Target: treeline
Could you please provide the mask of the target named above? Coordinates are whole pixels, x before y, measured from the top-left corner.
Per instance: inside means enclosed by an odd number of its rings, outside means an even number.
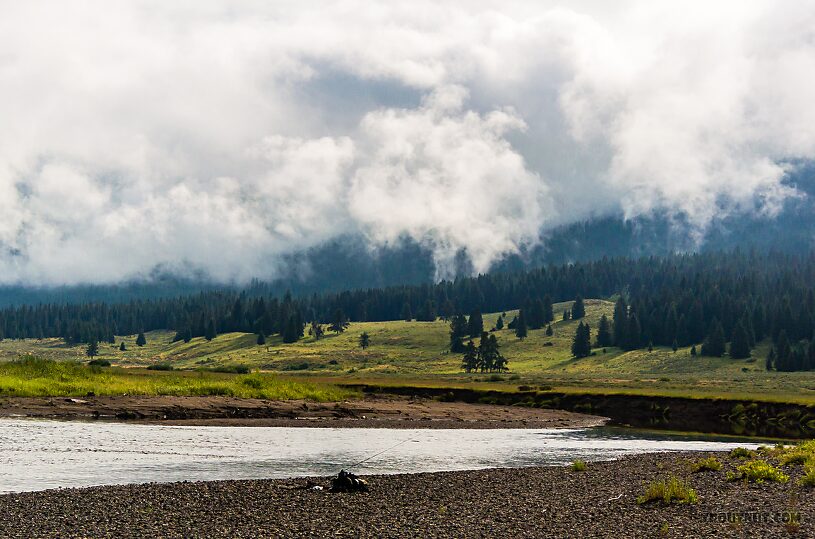
[[[425,285],[386,287],[298,297],[270,297],[258,283],[244,291],[210,291],[190,296],[122,303],[50,304],[9,307],[0,311],[0,338],[62,337],[68,342],[112,341],[113,336],[160,329],[174,329],[179,340],[234,331],[283,335],[288,341],[303,337],[309,322],[332,324],[343,322],[451,318],[455,315],[523,309],[523,326],[538,328],[552,320],[551,303],[582,298],[620,296],[610,328],[612,344],[628,349],[657,345],[705,344],[704,354],[719,355],[726,352],[725,343],[729,342],[731,355],[745,357],[756,343],[769,335],[776,344],[774,366],[779,369],[810,368],[810,363],[787,360],[813,339],[815,307],[815,256],[732,251],[728,252],[631,259],[618,258],[568,265],[553,265],[529,271],[491,274]],[[784,330],[790,351],[778,343]],[[466,328],[469,335],[479,336],[483,328]],[[583,313],[573,311],[573,319]]]

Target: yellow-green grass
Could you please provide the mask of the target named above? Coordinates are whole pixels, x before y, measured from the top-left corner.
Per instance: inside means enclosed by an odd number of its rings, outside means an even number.
[[[0,395],[25,397],[46,396],[83,396],[91,393],[101,396],[134,395],[145,396],[167,395],[180,396],[210,396],[215,395],[278,400],[305,399],[324,402],[341,400],[357,395],[353,391],[335,386],[291,380],[268,374],[235,375],[205,372],[171,372],[115,368],[91,367],[73,362],[56,362],[28,356],[15,361],[0,363]]]
[[[765,371],[764,364],[768,343],[760,343],[749,360],[690,356],[690,346],[674,351],[667,347],[626,352],[616,348],[594,349],[596,355],[580,359],[571,358],[570,346],[578,321],[561,321],[562,310],[572,307],[570,302],[555,304],[554,336],[546,336],[545,329],[531,330],[527,339],[520,342],[508,328],[495,332],[511,370],[496,379],[492,375],[466,374],[460,369],[461,355],[448,353],[449,325],[445,322],[406,322],[402,321],[354,323],[341,335],[329,334],[319,341],[307,336],[296,343],[286,344],[277,336],[268,338],[266,345],[256,345],[256,334],[225,333],[210,341],[200,337],[188,343],[171,343],[173,331],[156,331],[147,333],[147,346],[137,348],[134,335],[116,338],[116,344],[100,343],[100,358],[122,367],[142,367],[158,363],[171,363],[175,369],[195,369],[248,364],[253,369],[335,383],[360,383],[516,390],[518,386],[542,387],[564,392],[707,398],[712,397],[815,404],[815,372],[781,373]],[[85,361],[85,346],[68,346],[57,339],[0,341],[0,359],[13,359],[27,353],[56,360]],[[613,301],[586,300],[587,320],[595,336],[600,316],[613,314]],[[359,335],[364,332],[370,335],[370,347],[363,351],[358,345]],[[484,315],[485,329],[491,329],[500,313]],[[509,323],[516,311],[507,311],[504,325]],[[118,346],[124,340],[127,351],[120,352]]]

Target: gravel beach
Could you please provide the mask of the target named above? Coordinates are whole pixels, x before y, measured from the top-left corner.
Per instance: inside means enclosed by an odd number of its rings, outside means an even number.
[[[725,466],[717,472],[690,473],[690,462],[710,454],[692,453],[664,453],[627,457],[614,462],[589,463],[587,471],[576,472],[567,467],[545,467],[369,477],[371,492],[338,494],[308,488],[309,484],[330,485],[327,478],[132,485],[0,495],[0,537],[18,538],[153,537],[546,537],[815,537],[815,496],[797,483],[802,473],[801,466],[783,466],[791,481],[784,483],[747,484],[726,481],[725,474],[743,462],[718,453]],[[688,480],[699,496],[697,505],[639,505],[635,498],[643,493],[646,483],[673,474]],[[785,524],[791,514],[799,515],[800,525]]]

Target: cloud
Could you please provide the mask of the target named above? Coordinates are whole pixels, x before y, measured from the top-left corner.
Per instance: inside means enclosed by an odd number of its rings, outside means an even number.
[[[815,156],[815,9],[810,2],[788,2],[783,11],[767,0],[675,3],[631,0],[610,6],[600,1],[495,2],[392,2],[375,6],[361,2],[288,3],[207,1],[184,5],[156,1],[63,3],[35,1],[4,4],[0,38],[0,281],[44,283],[107,282],[146,275],[157,265],[177,271],[202,270],[219,280],[274,276],[281,256],[348,233],[364,234],[374,246],[408,236],[433,249],[440,277],[447,275],[457,252],[466,251],[479,272],[499,257],[536,241],[541,230],[595,215],[623,212],[628,217],[664,212],[690,224],[697,238],[719,216],[742,212],[776,213],[788,197],[800,195],[782,183],[788,162]]]

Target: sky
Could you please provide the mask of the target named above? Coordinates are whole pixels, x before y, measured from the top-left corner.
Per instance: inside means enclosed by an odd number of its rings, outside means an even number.
[[[627,218],[660,214],[686,224],[688,234],[702,238],[707,227],[726,214],[775,215],[786,200],[804,196],[782,181],[795,161],[815,157],[815,3],[807,1],[563,1],[398,1],[375,3],[353,0],[327,2],[79,0],[73,2],[0,0],[0,282],[36,284],[106,283],[147,276],[156,268],[179,273],[202,272],[221,282],[275,277],[281,257],[347,234],[361,234],[373,248],[411,238],[432,250],[439,277],[448,276],[457,253],[466,250],[478,272],[499,258],[540,241],[541,231],[597,216],[619,214]]]

